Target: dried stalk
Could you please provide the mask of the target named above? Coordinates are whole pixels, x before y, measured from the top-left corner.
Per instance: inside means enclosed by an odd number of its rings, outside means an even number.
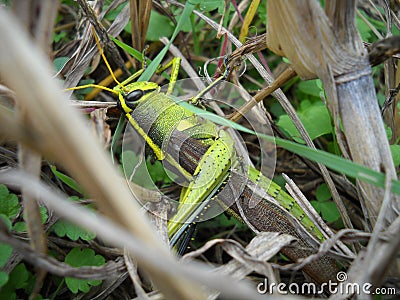
[[[362,164],[378,171],[384,170],[392,179],[396,178],[396,174],[391,156],[390,150],[377,102],[367,54],[354,23],[355,9],[355,3],[346,1],[333,1],[327,4],[326,15],[316,0],[305,3],[301,1],[268,1],[268,9],[269,17],[267,42],[270,49],[281,55],[288,57],[297,73],[304,79],[318,77],[323,81],[328,98],[328,106],[334,118],[337,133],[341,134],[340,123],[343,127],[345,136],[339,136],[339,140],[342,151],[349,154],[355,162]],[[360,192],[365,196],[364,206],[367,219],[373,228],[380,210],[383,197],[383,191],[368,184],[359,182]],[[396,218],[395,209],[391,209],[387,213],[386,217],[387,225]],[[393,197],[393,207],[398,207],[397,197]]]
[[[317,1],[268,1],[268,34],[267,39],[268,47],[277,53],[288,57],[297,73],[303,78],[319,77],[324,85],[328,100],[327,104],[333,116],[340,145],[343,153],[350,156],[356,162],[377,171],[385,171],[388,182],[396,178],[396,174],[383,123],[377,101],[368,56],[355,25],[356,2],[347,1],[328,1],[326,7],[326,15]],[[366,220],[370,223],[371,228],[375,227],[374,236],[376,237],[395,220],[399,211],[399,200],[398,196],[390,194],[390,188],[386,189],[385,205],[381,206],[385,195],[383,190],[362,182],[358,182],[359,191],[362,196],[362,203]],[[381,264],[375,265],[373,269],[365,264],[361,270],[377,270],[377,265],[386,266],[378,273],[382,275],[389,270],[388,259],[394,259],[398,242],[395,238],[386,246],[392,250],[387,253],[382,251],[385,247],[376,248],[376,242],[371,242],[366,253],[375,253]],[[383,276],[375,277],[370,271],[368,275],[355,277],[357,281],[363,283],[367,278],[371,284],[379,284]]]
[[[31,34],[35,42],[45,53],[49,54],[51,50],[52,32],[59,4],[58,1],[36,1],[17,1],[13,3],[13,9],[17,17],[24,26]],[[47,251],[47,237],[42,225],[40,212],[36,197],[31,197],[24,188],[21,191],[23,201],[24,213],[31,246],[40,254],[46,255]],[[42,159],[40,155],[20,143],[18,146],[18,158],[20,168],[36,177],[39,177]],[[37,281],[31,295],[34,299],[39,292],[47,272],[44,268],[36,268]],[[17,117],[26,122],[30,122],[29,108],[22,105],[17,101],[16,105],[17,109]]]
[[[0,10],[0,35],[2,42],[0,46],[0,73],[5,82],[17,92],[16,96],[21,105],[28,108],[31,122],[20,124],[11,116],[0,110],[2,116],[8,116],[0,121],[11,121],[4,126],[0,126],[0,131],[3,135],[11,133],[17,134],[20,142],[49,158],[53,159],[63,165],[81,184],[88,193],[92,195],[100,209],[112,219],[124,226],[142,240],[144,244],[158,250],[160,257],[171,258],[171,254],[167,248],[160,240],[146,218],[140,213],[140,209],[126,185],[122,183],[118,174],[105,154],[87,128],[79,115],[68,104],[68,100],[51,77],[51,69],[49,63],[32,43],[25,32],[15,20],[5,10]],[[156,284],[168,297],[178,299],[185,299],[196,296],[200,299],[204,299],[204,293],[197,284],[171,274],[166,278],[153,267],[144,263],[144,265]]]

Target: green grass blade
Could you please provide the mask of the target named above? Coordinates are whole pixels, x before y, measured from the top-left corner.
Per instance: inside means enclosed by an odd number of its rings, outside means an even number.
[[[84,192],[78,183],[72,178],[58,171],[57,172],[56,166],[52,165],[51,164],[50,168],[54,175],[65,184],[77,192],[83,195],[84,193]]]
[[[122,49],[124,50],[136,59],[141,62],[143,61],[143,57],[141,52],[132,47],[117,39],[111,36],[110,37],[114,42],[114,43]]]
[[[141,62],[143,62],[143,56],[141,52],[119,40],[114,38],[115,37],[110,36],[110,37],[120,48],[124,50],[136,59]],[[170,78],[170,77],[168,73],[164,71],[161,75],[165,77],[168,81]],[[149,65],[152,63],[152,60],[146,58],[146,64]]]
[[[150,64],[139,78],[138,81],[149,81],[152,75],[154,74],[158,67],[161,63],[169,48],[172,43],[180,31],[184,23],[190,16],[194,8],[194,4],[190,3],[190,1],[188,1],[185,5],[184,9],[175,29],[173,33],[169,43],[164,47],[156,57]]]
[[[385,174],[375,171],[346,159],[324,151],[316,149],[312,149],[306,146],[279,138],[258,133],[217,115],[194,106],[190,104],[174,98],[175,101],[180,105],[188,109],[204,118],[220,125],[227,126],[246,133],[252,134],[269,141],[274,142],[279,146],[287,150],[311,160],[323,164],[332,170],[333,170],[346,175],[372,184],[381,188],[385,188]],[[400,194],[400,181],[396,180],[392,180],[392,191],[397,194]]]

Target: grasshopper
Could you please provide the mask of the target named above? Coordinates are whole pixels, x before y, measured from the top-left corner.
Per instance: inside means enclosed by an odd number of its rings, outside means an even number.
[[[109,91],[117,96],[117,106],[131,125],[143,139],[156,159],[163,161],[189,181],[188,185],[182,189],[177,213],[168,221],[168,235],[175,240],[181,233],[182,224],[200,208],[205,198],[209,200],[229,176],[230,188],[224,188],[215,198],[216,202],[237,219],[242,220],[242,214],[258,231],[276,231],[290,234],[298,238],[301,247],[311,248],[310,238],[318,244],[326,239],[323,234],[291,196],[282,190],[279,186],[252,167],[246,167],[244,174],[231,169],[231,167],[238,164],[233,139],[226,130],[218,128],[215,123],[201,118],[189,110],[177,104],[172,94],[179,70],[180,58],[174,58],[171,62],[157,70],[158,74],[168,68],[172,68],[167,92],[162,93],[158,84],[151,82],[131,82],[144,71],[140,70],[121,83],[115,77],[98,43],[102,56],[117,86],[112,89],[94,84],[90,84],[69,89],[73,90],[94,87]],[[319,284],[334,279],[338,270],[334,260],[325,256],[319,260],[309,264],[302,269]],[[292,248],[286,248],[281,251],[293,261],[306,256],[311,252]],[[163,146],[165,140],[170,140],[173,148],[174,141],[179,141],[181,146],[178,160]],[[231,199],[236,197],[234,187],[239,186],[247,180],[246,184],[237,201],[232,205]],[[202,97],[215,83],[191,99],[195,101]],[[252,207],[250,200],[253,196],[257,198],[256,205]]]

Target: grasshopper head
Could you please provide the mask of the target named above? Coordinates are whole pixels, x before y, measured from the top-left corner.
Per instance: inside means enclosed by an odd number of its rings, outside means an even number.
[[[151,92],[158,91],[160,88],[158,84],[151,82],[137,82],[127,85],[122,91],[122,88],[119,92],[118,103],[118,107],[126,113],[132,112],[137,106],[140,102],[144,101]]]

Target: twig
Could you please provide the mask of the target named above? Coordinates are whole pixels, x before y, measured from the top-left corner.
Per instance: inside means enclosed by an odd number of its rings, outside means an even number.
[[[77,1],[84,12],[86,16],[96,31],[99,36],[101,41],[103,41],[106,49],[110,54],[110,56],[120,69],[122,69],[125,75],[129,76],[130,74],[129,70],[126,67],[123,60],[120,55],[114,43],[110,39],[106,30],[103,25],[99,22],[97,17],[94,11],[90,5],[84,0],[77,0]]]

